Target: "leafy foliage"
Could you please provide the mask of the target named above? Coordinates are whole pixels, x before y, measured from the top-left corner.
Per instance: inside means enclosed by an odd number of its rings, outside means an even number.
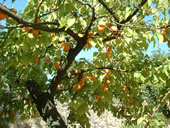
[[[145,117],[147,113],[152,113],[156,105],[158,105],[165,94],[169,90],[170,80],[169,74],[170,70],[170,65],[169,56],[159,56],[155,55],[151,57],[144,53],[148,48],[149,44],[154,41],[155,45],[157,40],[161,43],[169,42],[169,21],[167,12],[168,6],[168,0],[139,0],[126,2],[122,0],[95,0],[91,1],[87,0],[63,0],[65,1],[45,0],[40,1],[34,0],[28,0],[28,3],[22,14],[15,14],[15,12],[0,5],[0,12],[6,17],[1,17],[1,20],[6,19],[5,25],[0,27],[5,30],[0,31],[0,55],[1,59],[0,64],[0,96],[2,104],[0,107],[0,121],[15,121],[17,112],[21,114],[21,119],[31,118],[39,116],[38,111],[45,120],[46,116],[41,113],[40,108],[45,111],[49,109],[43,109],[44,103],[40,104],[37,100],[44,94],[49,93],[50,97],[45,97],[52,101],[51,97],[58,100],[62,103],[66,102],[69,104],[70,114],[68,118],[70,124],[77,122],[83,126],[90,127],[88,116],[89,114],[89,108],[93,109],[99,116],[106,110],[111,111],[115,117],[121,118],[125,118],[127,124],[136,124],[141,117]],[[96,50],[93,54],[93,59],[89,61],[85,59],[87,55],[83,55],[78,61],[74,58],[82,51],[90,51]],[[39,87],[36,93],[34,87],[29,90],[27,84],[29,80],[35,81]],[[153,18],[152,22],[144,20],[148,16]],[[147,102],[147,107],[143,104]],[[160,19],[160,11],[162,18]]]

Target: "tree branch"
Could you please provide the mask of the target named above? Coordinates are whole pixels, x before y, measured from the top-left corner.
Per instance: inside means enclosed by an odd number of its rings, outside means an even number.
[[[165,101],[170,93],[170,91],[168,91],[161,101],[160,103],[154,111],[151,116],[147,123],[146,122],[145,128],[147,128],[149,125],[151,121],[154,117],[157,112]]]
[[[28,21],[20,17],[9,10],[5,8],[1,5],[0,6],[0,11],[1,11],[11,17],[15,20],[20,24],[23,24],[23,26],[33,27],[33,28],[44,31],[49,32],[54,32],[56,33],[61,32],[65,32],[71,36],[76,40],[79,40],[80,37],[70,29],[69,28],[66,30],[65,31],[65,27],[60,28],[50,27],[44,25],[40,23],[40,24],[28,22]]]
[[[114,17],[115,21],[119,23],[119,19],[116,15],[112,10],[113,9],[111,9],[105,4],[103,0],[98,0],[100,4],[102,4],[105,9]]]
[[[136,14],[142,7],[147,1],[148,0],[142,0],[142,1],[138,6],[138,7],[134,9],[132,13],[125,19],[120,22],[120,24],[124,24],[131,20],[134,15],[136,15]]]

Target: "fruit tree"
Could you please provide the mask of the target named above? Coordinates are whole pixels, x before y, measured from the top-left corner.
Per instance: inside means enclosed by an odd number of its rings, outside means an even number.
[[[35,117],[39,114],[50,128],[66,128],[68,123],[78,122],[83,127],[90,127],[89,118],[89,108],[93,110],[100,116],[106,110],[111,111],[115,117],[126,119],[127,124],[136,123],[142,117],[147,117],[148,121],[145,127],[149,126],[150,120],[154,118],[154,113],[164,104],[166,104],[169,94],[170,76],[169,78],[170,64],[168,57],[159,60],[155,60],[145,53],[148,47],[151,42],[168,43],[167,47],[170,46],[169,37],[170,39],[170,27],[169,22],[168,0],[29,0],[25,8],[23,13],[14,8],[9,8],[3,3],[0,4],[0,62],[0,123],[11,121],[15,121],[17,113],[20,113],[22,119]],[[159,106],[151,106],[141,97],[146,84],[152,85],[156,88],[154,85],[161,85],[159,93],[156,96]],[[55,99],[63,103],[68,103],[70,112],[66,123],[56,108]],[[89,50],[94,51],[90,61],[86,59],[87,54],[82,55],[80,59],[75,59],[78,54],[82,51],[87,51]],[[146,19],[152,19],[151,21]]]

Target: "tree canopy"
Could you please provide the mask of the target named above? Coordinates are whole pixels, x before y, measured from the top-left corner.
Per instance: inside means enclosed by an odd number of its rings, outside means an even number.
[[[168,9],[169,5],[168,0],[57,0],[29,0],[25,8],[23,13],[19,12],[14,8],[8,8],[4,3],[0,4],[0,20],[5,21],[0,24],[0,88],[0,99],[1,103],[0,110],[0,125],[6,122],[15,121],[17,112],[21,114],[21,119],[31,118],[41,116],[47,123],[49,127],[56,128],[63,128],[67,127],[66,123],[62,118],[56,108],[55,100],[69,104],[70,113],[68,119],[69,124],[77,122],[83,127],[90,127],[89,118],[89,108],[95,111],[99,116],[106,110],[112,111],[114,117],[125,118],[127,124],[137,124],[142,117],[145,117],[146,122],[146,127],[149,125],[150,121],[161,106],[166,104],[169,95],[170,75],[169,77],[170,67],[169,56],[161,57],[151,57],[144,53],[151,42],[168,43],[167,47],[170,46],[169,37],[170,39],[169,11]],[[156,97],[156,106],[147,101],[144,94],[148,85],[157,90],[154,96]],[[94,51],[91,61],[86,59],[87,54],[82,55],[81,59],[75,59],[78,54],[82,51],[90,51]],[[153,20],[146,20],[148,16]]]

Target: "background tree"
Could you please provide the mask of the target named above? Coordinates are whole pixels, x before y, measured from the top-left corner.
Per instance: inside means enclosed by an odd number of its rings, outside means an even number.
[[[76,122],[80,123],[82,127],[90,127],[88,116],[90,106],[99,116],[106,110],[112,111],[113,115],[119,118],[126,118],[127,123],[136,123],[138,119],[148,113],[152,113],[154,105],[143,111],[143,100],[141,94],[144,85],[149,83],[152,85],[163,85],[164,91],[157,93],[157,100],[158,104],[169,89],[169,72],[170,69],[168,57],[164,61],[154,60],[142,52],[147,50],[149,43],[158,39],[160,43],[168,41],[169,35],[169,21],[167,17],[168,0],[141,0],[131,1],[117,0],[113,1],[109,0],[66,0],[62,1],[48,0],[43,0],[39,1],[33,0],[29,0],[23,14],[17,12],[14,8],[10,9],[4,5],[0,5],[0,20],[6,19],[5,25],[1,25],[0,28],[3,29],[0,34],[1,59],[0,64],[0,87],[1,85],[0,96],[2,97],[1,114],[0,119],[8,121],[14,121],[16,112],[22,113],[22,118],[34,115],[37,109],[40,115],[47,123],[49,127],[59,128],[63,128],[67,127],[66,123],[61,117],[55,106],[56,99],[62,103],[67,102],[69,105],[70,112],[67,123],[72,123]],[[92,61],[87,61],[83,56],[79,61],[74,58],[83,50],[95,50],[98,52],[94,52]],[[144,20],[145,16],[153,16],[153,22],[147,22]],[[164,16],[160,20],[160,11]],[[157,7],[153,7],[152,2]]]

